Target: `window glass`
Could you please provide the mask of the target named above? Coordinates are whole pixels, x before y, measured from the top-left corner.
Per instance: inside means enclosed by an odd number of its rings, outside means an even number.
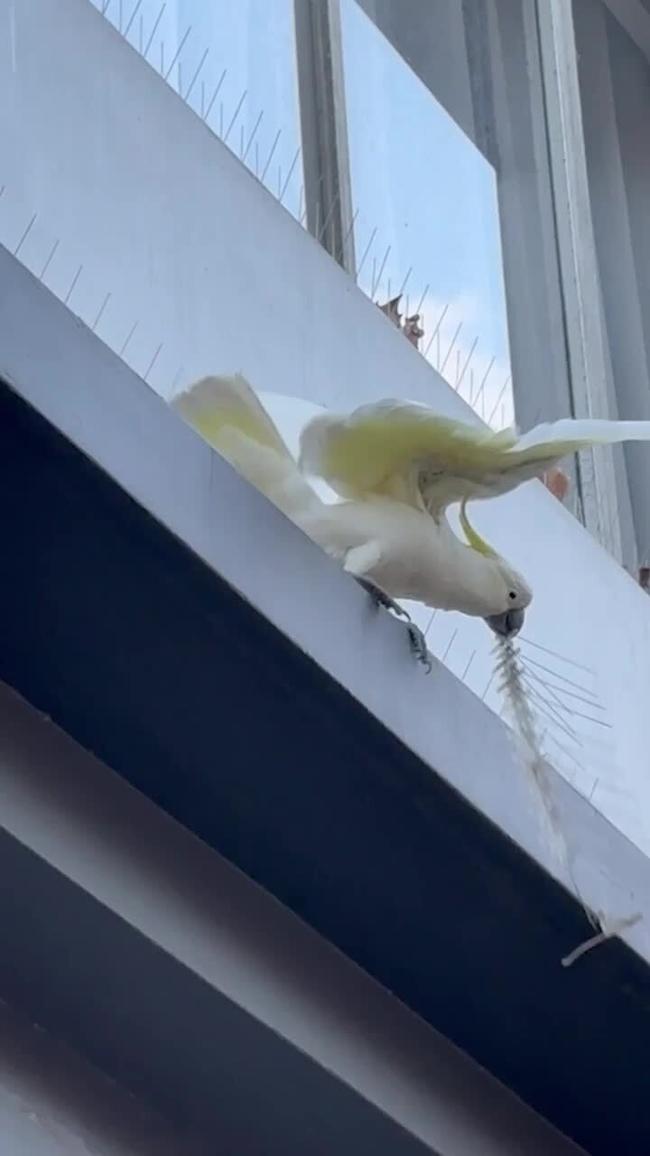
[[[512,423],[512,393],[496,174],[487,160],[354,0],[342,0],[342,27],[352,191],[355,214],[355,241],[358,283],[396,322],[400,321],[392,302],[401,295],[398,308],[405,333],[454,388],[490,423],[499,426]]]
[[[94,5],[200,117],[270,189],[296,217],[303,216],[299,113],[298,109],[293,8],[292,0],[240,0],[236,3],[213,0],[91,0]]]

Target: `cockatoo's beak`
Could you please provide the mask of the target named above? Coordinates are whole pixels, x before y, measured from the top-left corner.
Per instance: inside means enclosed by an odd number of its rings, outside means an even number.
[[[505,639],[511,638],[518,634],[524,624],[525,616],[525,611],[522,609],[511,609],[501,614],[493,615],[489,616],[484,619],[494,633]]]

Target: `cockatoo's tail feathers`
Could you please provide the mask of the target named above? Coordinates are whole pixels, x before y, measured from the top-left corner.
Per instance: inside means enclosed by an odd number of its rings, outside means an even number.
[[[280,434],[250,385],[242,375],[237,374],[230,376],[208,376],[200,380],[172,399],[172,405],[214,448],[223,451],[229,440],[229,431],[234,430],[254,442],[286,457],[291,456]]]

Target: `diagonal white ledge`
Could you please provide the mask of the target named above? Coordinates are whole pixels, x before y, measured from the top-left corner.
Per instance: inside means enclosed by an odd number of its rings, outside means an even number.
[[[537,795],[503,722],[437,661],[428,677],[410,655],[404,624],[377,610],[346,575],[222,460],[167,405],[4,249],[0,249],[0,375],[22,398],[113,479],[119,487],[181,541],[294,644],[307,654],[403,743],[573,894],[573,884],[547,837]],[[645,856],[617,831],[551,767],[548,776],[574,858],[573,875],[589,908],[619,919],[639,912],[639,921],[621,931],[621,938],[650,962],[650,865]]]

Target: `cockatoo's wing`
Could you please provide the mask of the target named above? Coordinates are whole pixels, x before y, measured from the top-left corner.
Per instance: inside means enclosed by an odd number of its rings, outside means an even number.
[[[486,483],[495,466],[516,443],[516,435],[509,431],[495,433],[485,427],[471,425],[441,416],[424,405],[387,400],[355,410],[350,416],[319,416],[307,424],[301,435],[300,465],[305,471],[322,477],[339,493],[350,498],[364,498],[374,494],[388,496],[418,508],[437,512],[453,501],[471,496]]]
[[[444,417],[423,405],[390,400],[362,407],[348,416],[317,417],[302,432],[300,462],[303,470],[323,477],[337,492],[349,497],[366,498],[372,495],[387,495],[436,515],[452,502],[497,496],[542,473],[569,453],[589,446],[633,440],[650,440],[650,422],[579,421],[565,420],[537,427],[521,437],[511,430],[497,432]]]
[[[211,376],[202,379],[171,400],[172,406],[245,478],[294,521],[300,522],[305,515],[322,505],[319,498],[301,475],[294,459],[270,417],[243,376],[236,374],[231,376]]]
[[[228,376],[210,376],[202,378],[172,399],[172,406],[215,448],[221,452],[228,435],[225,431],[235,429],[261,446],[265,446],[286,457],[291,457],[282,437],[250,385],[240,373]]]

